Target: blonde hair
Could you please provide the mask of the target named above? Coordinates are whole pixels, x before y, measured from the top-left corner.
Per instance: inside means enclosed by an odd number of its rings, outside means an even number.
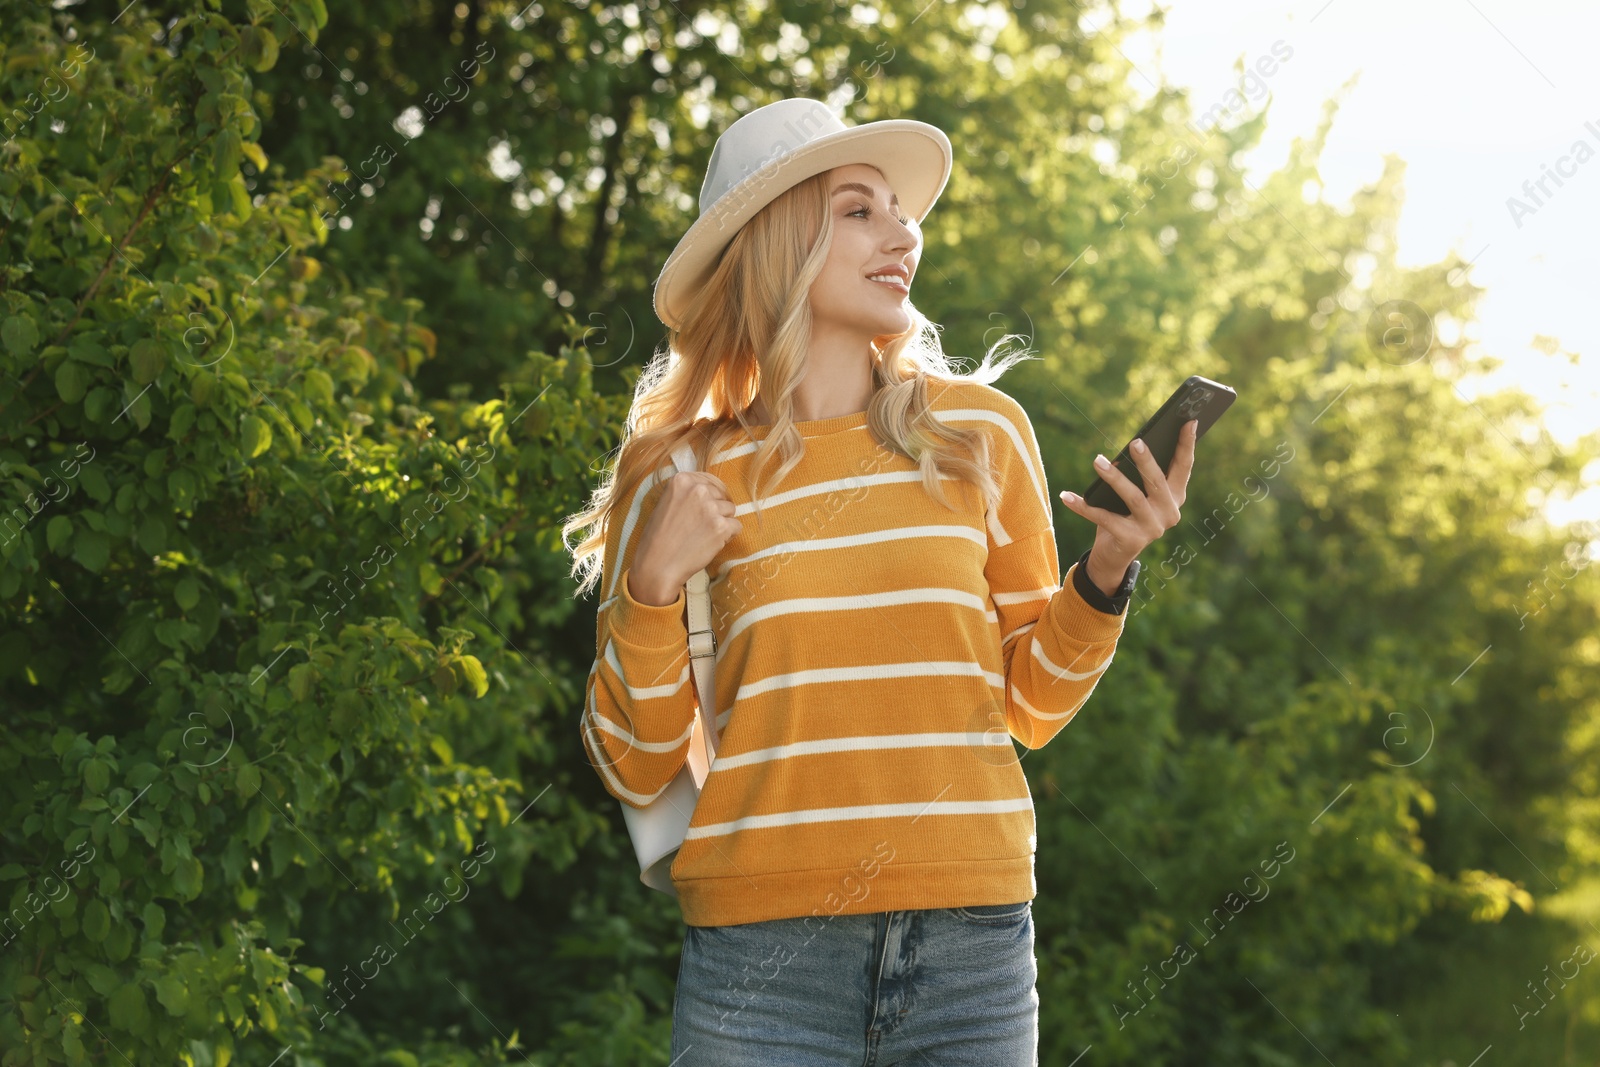
[[[583,595],[600,580],[607,529],[615,506],[630,499],[641,481],[668,462],[677,444],[687,440],[695,450],[698,467],[752,428],[746,413],[760,391],[772,422],[749,467],[747,487],[760,521],[759,473],[777,456],[782,460],[765,485],[774,486],[803,458],[804,444],[794,424],[792,395],[804,375],[812,320],[808,294],[828,258],[833,230],[827,171],[798,183],[773,200],[736,233],[712,274],[639,378],[614,464],[605,469],[587,507],[563,521],[563,540],[574,554],[572,575],[581,579],[574,595]],[[924,486],[933,498],[950,508],[940,482],[941,472],[973,483],[991,508],[999,495],[983,430],[953,428],[932,417],[930,391],[968,382],[990,383],[1016,363],[1031,357],[1024,347],[993,362],[995,351],[1016,335],[1003,336],[971,373],[959,374],[941,348],[937,328],[907,300],[912,325],[903,334],[877,339],[872,372],[877,386],[869,405],[867,424],[875,439],[919,465]],[[588,529],[576,546],[567,542],[571,533]],[[713,416],[697,417],[708,404]]]

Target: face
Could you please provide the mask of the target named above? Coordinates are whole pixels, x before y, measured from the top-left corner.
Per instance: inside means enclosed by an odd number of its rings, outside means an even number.
[[[834,232],[827,260],[809,295],[815,328],[834,334],[861,337],[864,342],[905,332],[912,325],[906,302],[923,246],[918,222],[905,215],[881,172],[869,165],[855,164],[836,168],[827,175]],[[883,277],[886,271],[891,281],[872,281],[873,275]]]

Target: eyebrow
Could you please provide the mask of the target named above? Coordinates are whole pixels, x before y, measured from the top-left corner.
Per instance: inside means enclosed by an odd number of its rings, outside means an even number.
[[[863,184],[855,182],[848,182],[838,186],[833,190],[831,195],[837,195],[842,192],[851,191],[860,193],[872,200],[875,196],[874,191],[869,187]],[[890,206],[898,208],[899,204],[897,195],[891,194]]]

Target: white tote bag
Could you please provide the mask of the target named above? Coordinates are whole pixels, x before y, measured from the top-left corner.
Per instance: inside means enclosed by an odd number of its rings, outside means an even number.
[[[686,582],[690,661],[698,709],[692,725],[686,762],[659,797],[641,809],[622,803],[625,822],[641,869],[641,882],[676,898],[677,894],[669,870],[682,844],[701,789],[716,753],[715,704],[713,677],[715,640],[711,625],[708,574],[703,568]],[[685,441],[674,450],[671,458],[679,471],[696,469],[693,451]]]

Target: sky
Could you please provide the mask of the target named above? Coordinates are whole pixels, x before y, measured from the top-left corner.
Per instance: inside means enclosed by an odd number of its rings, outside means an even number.
[[[1469,396],[1512,385],[1540,399],[1552,434],[1565,444],[1600,426],[1600,120],[1600,68],[1591,53],[1600,35],[1600,3],[1550,0],[1289,0],[1168,0],[1165,27],[1126,42],[1122,51],[1136,67],[1132,87],[1147,96],[1154,83],[1188,87],[1196,115],[1208,110],[1241,82],[1233,63],[1290,51],[1251,99],[1256,110],[1271,100],[1267,127],[1258,149],[1242,157],[1252,186],[1283,165],[1293,138],[1314,136],[1325,100],[1341,100],[1320,166],[1323,200],[1347,208],[1352,193],[1380,177],[1385,153],[1405,159],[1405,199],[1398,232],[1398,265],[1413,268],[1438,262],[1453,250],[1472,263],[1471,280],[1485,289],[1477,323],[1468,329],[1469,356],[1501,359],[1503,367],[1462,389]],[[1552,521],[1600,520],[1599,461],[1585,472],[1588,489],[1570,502],[1553,501],[1545,508]],[[1145,0],[1125,0],[1122,10],[1135,17],[1150,9]],[[1533,344],[1537,335],[1556,339],[1557,351],[1549,355]]]

